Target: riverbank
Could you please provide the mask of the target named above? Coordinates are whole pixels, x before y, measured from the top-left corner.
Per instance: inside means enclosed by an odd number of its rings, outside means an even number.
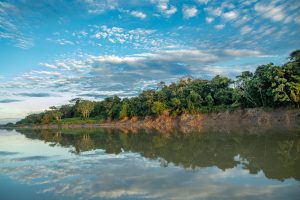
[[[95,123],[95,120],[90,120],[91,123],[86,123],[86,121],[82,121],[82,123],[72,124],[55,124],[33,125],[22,125],[14,128],[31,129],[65,129],[88,128],[108,128],[131,129],[153,129],[166,131],[170,130],[179,129],[182,131],[187,132],[191,130],[215,130],[213,131],[222,130],[230,130],[248,127],[249,128],[278,128],[282,130],[300,130],[300,109],[268,109],[270,110],[254,108],[256,109],[240,109],[232,111],[227,110],[227,111],[218,112],[202,114],[187,114],[175,117],[171,116],[166,113],[158,117],[147,117],[144,119],[139,119],[135,117],[118,121],[108,121]]]

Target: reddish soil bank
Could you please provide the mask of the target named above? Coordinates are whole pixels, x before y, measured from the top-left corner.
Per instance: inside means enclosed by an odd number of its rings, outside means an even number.
[[[62,125],[47,125],[25,126],[19,128],[35,128],[39,129],[64,128],[108,128],[131,129],[154,129],[166,132],[171,132],[175,130],[186,132],[193,130],[201,131],[202,130],[210,130],[224,132],[231,130],[249,129],[269,129],[292,130],[300,130],[300,109],[275,109],[267,110],[254,108],[256,109],[249,109],[203,114],[195,114],[197,115],[186,114],[175,117],[170,116],[167,114],[154,118],[147,117],[144,119],[132,118],[119,121],[109,121],[97,124],[84,124]]]

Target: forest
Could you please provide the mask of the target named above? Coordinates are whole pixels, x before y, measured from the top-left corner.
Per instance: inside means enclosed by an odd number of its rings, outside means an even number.
[[[155,117],[163,114],[167,114],[173,116],[178,116],[184,114],[192,114],[212,112],[228,109],[249,108],[263,107],[270,108],[287,107],[300,108],[300,50],[295,50],[290,55],[287,62],[280,67],[271,63],[258,66],[254,72],[244,71],[234,79],[218,75],[210,80],[188,77],[183,78],[168,85],[163,82],[159,83],[156,89],[149,89],[142,92],[137,96],[129,98],[121,98],[117,96],[108,97],[101,101],[92,101],[79,98],[72,99],[69,104],[58,107],[53,106],[41,113],[35,114],[31,114],[16,123],[17,125],[28,124],[40,124],[59,123],[63,120],[70,119],[93,119],[105,121],[110,120],[125,120],[134,117],[142,119],[146,117]]]

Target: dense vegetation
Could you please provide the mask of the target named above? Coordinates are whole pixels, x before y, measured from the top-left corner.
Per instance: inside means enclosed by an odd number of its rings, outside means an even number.
[[[102,101],[91,101],[78,98],[71,100],[69,105],[64,105],[60,107],[52,107],[44,112],[37,114],[31,114],[16,124],[48,124],[52,122],[56,122],[61,123],[62,120],[78,118],[85,119],[92,118],[98,120],[121,120],[136,117],[143,118],[147,116],[158,116],[166,113],[175,116],[187,113],[193,114],[201,112],[208,112],[225,109],[264,107],[285,107],[290,106],[299,108],[300,104],[300,50],[296,50],[290,54],[289,61],[281,66],[277,66],[272,63],[264,65],[258,66],[254,73],[247,71],[243,72],[233,80],[229,78],[218,75],[210,80],[187,78],[180,79],[178,82],[167,85],[163,82],[159,83],[157,90],[151,89],[147,90],[135,97],[122,99],[116,96],[106,98]]]

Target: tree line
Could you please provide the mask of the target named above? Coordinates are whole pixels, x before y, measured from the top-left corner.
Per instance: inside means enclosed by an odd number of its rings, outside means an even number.
[[[196,79],[189,77],[181,79],[168,85],[163,82],[160,82],[157,89],[149,89],[142,92],[137,96],[129,98],[121,98],[117,96],[108,97],[101,101],[92,101],[79,98],[72,99],[69,104],[58,107],[51,107],[47,110],[41,113],[28,115],[25,119],[20,120],[17,124],[48,124],[52,122],[59,122],[63,119],[80,117],[84,119],[93,118],[104,120],[121,120],[128,119],[133,117],[144,118],[148,116],[153,117],[165,114],[176,116],[184,114],[192,114],[217,111],[221,109],[251,108],[260,107],[269,107],[273,108],[280,107],[300,107],[300,50],[296,50],[291,53],[287,62],[281,66],[277,66],[272,63],[261,65],[256,68],[255,72],[245,71],[238,75],[235,80],[222,76],[218,75],[210,80],[200,79]]]

